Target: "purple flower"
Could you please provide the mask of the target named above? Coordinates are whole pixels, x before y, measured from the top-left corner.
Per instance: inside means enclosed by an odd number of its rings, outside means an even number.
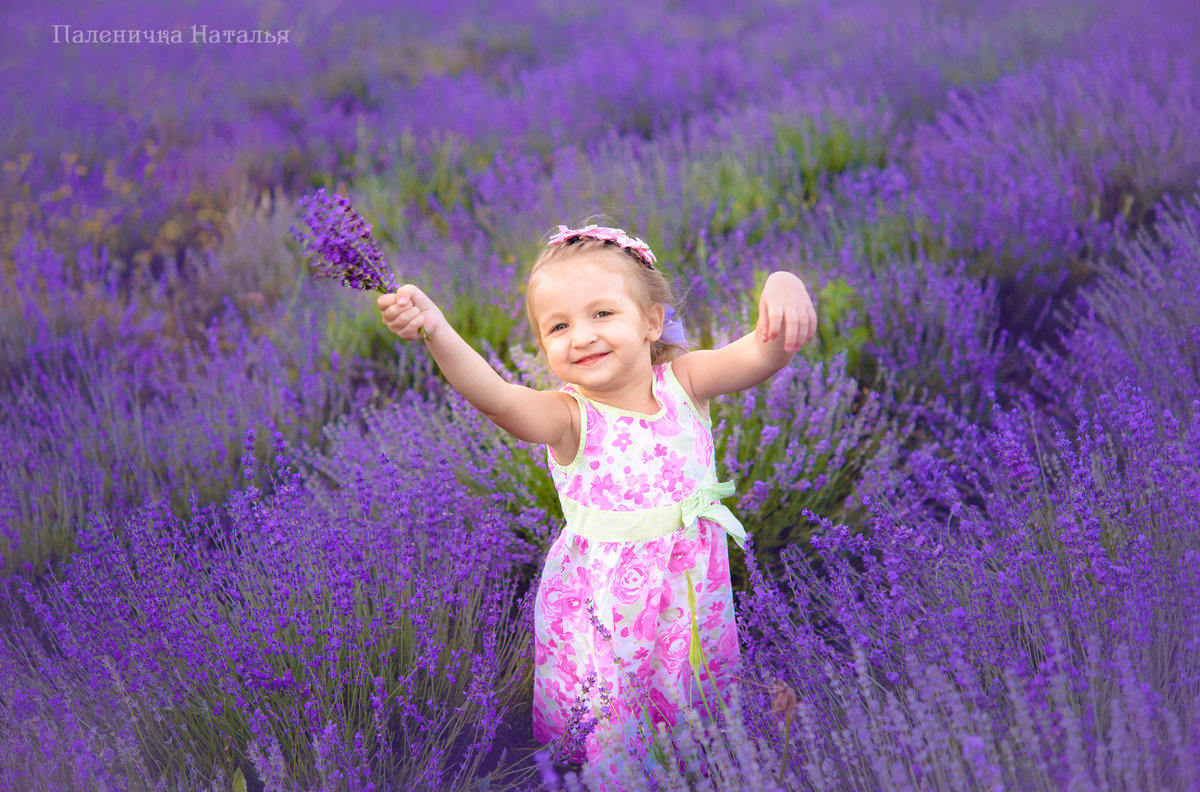
[[[353,207],[344,195],[327,193],[323,188],[299,201],[304,222],[310,227],[312,233],[306,233],[293,226],[290,230],[316,269],[315,277],[339,281],[344,285],[359,290],[373,290],[385,293],[396,290],[396,284],[392,273],[385,265],[382,251],[371,233],[371,227]]]

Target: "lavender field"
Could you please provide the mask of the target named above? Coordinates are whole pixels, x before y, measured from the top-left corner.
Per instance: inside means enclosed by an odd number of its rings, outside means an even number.
[[[686,328],[697,346],[721,345],[750,329],[765,273],[787,268],[805,279],[821,320],[818,337],[773,381],[712,406],[719,473],[739,486],[728,501],[754,537],[733,562],[742,656],[740,700],[671,753],[623,753],[617,789],[639,790],[1200,790],[1200,46],[1197,3],[893,0],[591,3],[281,2],[60,2],[0,10],[0,286],[0,790],[599,790],[599,775],[532,741],[532,599],[541,561],[563,522],[542,449],[507,438],[447,387],[425,351],[386,332],[372,296],[314,280],[290,232],[299,198],[320,188],[345,193],[371,221],[397,277],[430,291],[459,331],[513,380],[553,388],[525,323],[522,282],[546,232],[600,212],[649,242],[687,295]]]

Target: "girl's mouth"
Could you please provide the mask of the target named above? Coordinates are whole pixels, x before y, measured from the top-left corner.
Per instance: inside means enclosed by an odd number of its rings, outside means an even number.
[[[585,357],[576,361],[576,364],[581,365],[589,365],[595,363],[609,354],[610,353],[599,353]]]

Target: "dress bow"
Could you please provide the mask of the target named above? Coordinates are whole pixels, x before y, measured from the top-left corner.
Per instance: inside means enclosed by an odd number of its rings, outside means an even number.
[[[691,495],[683,499],[680,503],[683,525],[688,525],[701,518],[710,519],[722,525],[726,532],[740,548],[744,548],[746,533],[744,526],[729,509],[720,502],[722,498],[732,495],[737,491],[732,480],[701,486]]]

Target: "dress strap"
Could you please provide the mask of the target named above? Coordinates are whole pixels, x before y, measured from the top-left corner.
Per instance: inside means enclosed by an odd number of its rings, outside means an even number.
[[[569,498],[561,499],[568,530],[594,541],[603,542],[619,542],[642,541],[661,537],[692,524],[702,517],[720,524],[739,547],[744,548],[746,533],[744,526],[719,499],[734,494],[735,488],[732,481],[701,485],[694,493],[679,502],[653,508],[629,511],[616,511],[589,507]]]
[[[686,406],[704,426],[711,430],[712,424],[711,415],[706,415],[693,400],[674,372],[673,367],[673,361],[663,364],[663,386],[671,391],[679,402],[681,407]]]

